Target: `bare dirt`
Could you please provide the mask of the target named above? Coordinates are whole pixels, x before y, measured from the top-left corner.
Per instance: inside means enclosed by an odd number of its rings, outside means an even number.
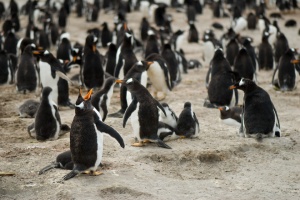
[[[190,101],[200,122],[200,136],[196,139],[181,139],[168,142],[171,150],[159,148],[154,143],[141,148],[132,147],[133,135],[130,123],[122,129],[122,119],[116,118],[107,118],[106,123],[116,129],[123,136],[126,146],[123,150],[116,141],[110,137],[105,136],[102,175],[96,176],[81,175],[65,182],[61,182],[62,178],[69,171],[58,169],[53,169],[42,175],[38,175],[39,170],[54,160],[58,154],[69,149],[69,132],[55,141],[40,142],[30,138],[27,132],[27,126],[32,123],[34,119],[18,118],[17,107],[27,99],[39,99],[36,94],[16,94],[14,85],[4,85],[0,87],[0,171],[13,172],[14,176],[0,177],[0,199],[149,199],[299,199],[300,193],[300,137],[299,133],[300,127],[299,109],[300,101],[300,91],[299,87],[294,91],[285,93],[274,91],[270,83],[272,78],[272,71],[258,71],[258,84],[269,93],[278,113],[280,119],[282,134],[282,138],[265,138],[261,144],[250,138],[241,138],[236,135],[237,128],[225,125],[220,122],[218,109],[203,108],[204,99],[208,96],[205,86],[205,76],[208,68],[202,68],[183,75],[182,81],[167,97],[164,101],[179,115],[186,101]],[[113,13],[104,14],[102,10],[98,23],[86,23],[84,18],[78,18],[72,13],[69,19],[67,30],[71,35],[72,42],[78,41],[84,43],[87,29],[100,26],[101,22],[108,21],[112,29]],[[225,26],[229,27],[229,19],[214,19],[209,9],[205,7],[204,14],[197,17],[196,25],[201,37],[204,31],[215,21],[221,22]],[[299,43],[298,28],[284,28],[284,20],[279,20],[279,25],[289,40],[291,46],[300,47]],[[189,44],[185,41],[182,47],[186,53],[186,57],[200,59],[204,48],[199,44]],[[182,29],[188,30],[185,15],[168,8],[174,19],[172,26],[173,30]],[[135,12],[128,15],[129,26],[138,35],[138,27],[142,17],[141,13]],[[60,109],[62,122],[71,125],[75,110],[65,109]],[[117,88],[113,95],[109,113],[119,110],[119,94]],[[260,41],[259,30],[253,31],[244,31],[242,35],[248,35],[254,37],[254,45],[258,45]],[[285,15],[285,19],[294,18],[299,23],[299,11]],[[23,30],[18,34],[23,37],[27,17],[21,16]],[[77,90],[71,89],[70,96],[73,104],[77,97]],[[216,30],[217,37],[221,35],[221,31]],[[107,49],[99,49],[103,55]],[[241,94],[239,104],[243,103]]]

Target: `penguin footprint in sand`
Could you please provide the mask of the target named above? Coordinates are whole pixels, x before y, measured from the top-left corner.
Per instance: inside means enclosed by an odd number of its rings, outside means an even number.
[[[125,147],[124,141],[120,135],[116,130],[102,122],[100,114],[91,104],[91,100],[92,88],[86,96],[82,97],[80,93],[76,102],[75,106],[75,115],[71,126],[70,137],[70,147],[72,158],[74,165],[73,170],[62,178],[65,180],[72,178],[79,174],[84,172],[89,173],[93,175],[99,175],[103,173],[96,170],[100,164],[102,159],[103,147],[103,132],[108,134],[117,140],[121,147]]]
[[[159,118],[158,107],[162,110],[166,117],[166,112],[159,102],[154,99],[145,87],[140,84],[136,79],[131,78],[123,81],[121,80],[117,80],[118,83],[123,83],[131,93],[133,97],[132,102],[126,110],[123,119],[123,127],[125,127],[127,120],[131,115],[131,122],[136,141],[132,146],[140,147],[144,145],[143,143],[150,141],[151,142],[156,142],[159,147],[172,149],[162,141],[157,135],[159,122]]]

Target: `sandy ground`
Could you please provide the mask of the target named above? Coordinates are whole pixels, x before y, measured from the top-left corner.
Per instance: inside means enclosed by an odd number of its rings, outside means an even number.
[[[0,177],[0,199],[134,199],[138,198],[145,199],[299,199],[300,193],[300,154],[299,136],[300,122],[299,114],[300,96],[299,86],[295,91],[284,93],[274,91],[270,85],[272,72],[260,71],[258,77],[259,85],[269,93],[279,115],[283,138],[265,138],[261,144],[250,138],[241,138],[236,135],[237,128],[222,124],[219,119],[219,110],[204,108],[203,104],[207,94],[205,87],[205,76],[208,68],[202,68],[183,75],[183,81],[164,99],[179,116],[185,102],[190,100],[200,123],[200,137],[196,139],[181,139],[168,142],[171,150],[159,148],[154,143],[141,148],[129,146],[134,141],[130,122],[122,129],[122,119],[114,118],[107,118],[106,123],[116,129],[122,136],[126,145],[125,149],[121,148],[115,140],[110,137],[105,136],[102,175],[96,177],[85,175],[81,175],[66,182],[61,182],[62,178],[69,171],[57,169],[53,169],[42,175],[38,175],[39,170],[54,160],[58,154],[69,148],[69,133],[55,141],[39,142],[29,137],[26,130],[28,125],[32,123],[34,119],[18,118],[17,107],[24,101],[28,99],[40,99],[33,93],[24,95],[15,93],[15,85],[0,86],[0,171],[14,172],[15,176]],[[83,18],[79,19],[72,13],[67,30],[71,33],[71,41],[84,43],[87,28],[98,27],[101,22],[108,21],[112,26],[113,13],[105,14],[101,12],[98,23],[86,23]],[[203,15],[197,17],[196,25],[202,38],[203,31],[210,27],[212,22],[217,21],[229,26],[229,19],[213,19],[210,10],[206,8]],[[189,44],[185,41],[183,45],[187,58],[200,58],[203,50],[200,44]],[[280,20],[279,25],[288,38],[291,46],[299,47],[298,28],[284,29],[284,21]],[[173,30],[180,28],[188,30],[185,14],[169,9],[174,18]],[[142,14],[135,12],[128,15],[129,26],[138,34],[138,29]],[[60,112],[62,122],[71,125],[74,114],[74,110],[62,108]],[[112,102],[109,113],[119,110],[119,94],[117,88],[113,95]],[[245,31],[242,33],[254,37],[254,45],[260,44],[259,30]],[[284,15],[286,19],[292,18],[297,19],[299,25],[299,10],[297,13]],[[74,103],[77,97],[77,90],[71,88],[70,97]],[[23,28],[27,19],[22,15]],[[216,31],[217,36],[221,35],[222,31]],[[105,53],[106,49],[100,49],[101,54]],[[18,35],[23,36],[25,29]],[[240,105],[243,100],[240,95]]]

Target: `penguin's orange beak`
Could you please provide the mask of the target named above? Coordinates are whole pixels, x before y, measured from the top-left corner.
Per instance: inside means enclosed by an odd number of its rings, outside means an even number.
[[[128,30],[127,23],[124,23],[123,27],[126,32]]]
[[[223,107],[218,107],[219,110],[222,111],[224,110]]]
[[[148,61],[147,64],[147,69],[145,70],[148,70],[151,64],[155,63],[151,61]]]
[[[88,93],[85,95],[84,100],[89,100],[90,99],[93,92],[93,89],[90,89]]]
[[[296,60],[291,60],[292,65],[293,64],[297,64],[300,63],[300,60],[298,60],[294,59]]]
[[[123,83],[123,80],[118,79],[114,82],[119,83]]]
[[[31,52],[35,55],[40,55],[42,53],[39,51],[33,51]]]
[[[232,85],[228,88],[231,90],[236,88],[236,86],[234,85]]]
[[[96,52],[96,45],[93,45],[92,48],[93,52]]]
[[[72,60],[74,62],[76,62],[77,58],[77,56],[74,56]]]

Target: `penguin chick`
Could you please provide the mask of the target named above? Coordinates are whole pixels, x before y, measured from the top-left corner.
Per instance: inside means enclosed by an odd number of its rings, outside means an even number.
[[[194,112],[193,111],[192,106],[190,102],[186,102],[184,105],[184,108],[180,114],[178,118],[177,129],[179,134],[184,137],[187,138],[194,137],[198,137],[198,136],[200,132],[200,128],[198,120]]]
[[[27,100],[21,105],[20,105],[18,109],[19,113],[19,117],[22,118],[33,118],[35,115],[37,111],[40,104],[40,102],[33,100],[29,99],[31,100]]]
[[[273,137],[275,136],[280,137],[281,135],[280,124],[276,109],[275,108],[268,93],[263,89],[255,84],[256,83],[251,80],[243,78],[240,81],[229,87],[230,90],[236,88],[244,91],[244,96],[243,109],[241,119],[241,126],[239,131],[240,135],[245,137],[256,136],[257,141],[261,141],[263,137]]]
[[[102,122],[100,114],[91,104],[91,95],[93,90],[91,89],[83,98],[80,90],[75,106],[75,115],[71,126],[70,137],[70,147],[72,158],[74,165],[72,171],[63,177],[64,180],[68,180],[85,171],[89,171],[93,175],[101,175],[103,172],[96,171],[102,159],[103,147],[103,132],[108,134],[117,140],[121,147],[125,147],[124,141],[121,136],[116,130]]]
[[[178,117],[176,116],[175,112],[171,109],[167,103],[163,103],[161,104],[164,109],[164,110],[166,114],[165,116],[164,114],[160,109],[159,114],[159,121],[164,123],[172,127],[172,128],[176,128],[177,126]]]
[[[160,147],[171,149],[172,148],[167,145],[159,138],[157,134],[158,128],[158,121],[159,117],[158,108],[162,110],[166,116],[164,109],[159,102],[155,100],[144,86],[139,83],[136,79],[130,78],[124,81],[120,80],[117,80],[117,83],[122,83],[131,93],[133,97],[131,104],[127,108],[123,118],[123,127],[125,127],[128,119],[131,115],[131,122],[136,141],[132,146],[139,147],[143,146],[143,143],[147,141],[154,142]]]
[[[167,141],[174,140],[180,138],[180,137],[177,133],[177,132],[176,128],[174,128],[163,122],[159,121],[158,128],[158,130],[157,134],[159,138],[163,141]]]

